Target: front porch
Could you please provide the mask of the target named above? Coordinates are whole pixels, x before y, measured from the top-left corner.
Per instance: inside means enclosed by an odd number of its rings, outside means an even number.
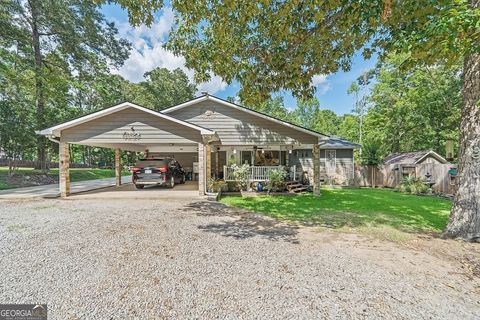
[[[311,185],[316,193],[320,180],[320,144],[266,145],[257,146],[253,145],[222,145],[217,143],[208,146],[205,148],[211,150],[206,152],[206,174],[207,180],[216,180],[228,182],[233,182],[237,180],[235,176],[235,169],[239,166],[245,165],[249,168],[243,168],[248,172],[244,180],[250,183],[255,182],[266,182],[270,181],[270,176],[273,171],[282,170],[286,173],[285,182],[297,182],[303,185]]]

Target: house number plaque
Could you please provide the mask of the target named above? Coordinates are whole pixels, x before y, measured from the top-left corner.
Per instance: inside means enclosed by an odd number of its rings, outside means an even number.
[[[130,129],[130,131],[125,131],[122,136],[124,141],[137,141],[141,139],[141,134],[135,131],[134,127],[132,126]]]

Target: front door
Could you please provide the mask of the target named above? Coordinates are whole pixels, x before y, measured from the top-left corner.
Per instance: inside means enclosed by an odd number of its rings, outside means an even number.
[[[326,172],[329,173],[335,173],[336,169],[336,150],[325,150],[325,160]]]
[[[211,164],[211,170],[212,174],[215,179],[223,179],[223,171],[224,165],[225,167],[227,163],[226,158],[226,151],[212,151]]]

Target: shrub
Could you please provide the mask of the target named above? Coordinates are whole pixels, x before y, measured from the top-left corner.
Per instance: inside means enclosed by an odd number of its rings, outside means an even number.
[[[407,177],[403,179],[402,180],[398,186],[398,190],[401,192],[415,194],[421,194],[429,192],[429,188],[421,179],[413,177]]]
[[[237,183],[233,181],[228,181],[227,184],[227,190],[231,192],[238,192],[241,190],[238,187]]]
[[[234,164],[230,167],[234,170],[233,171],[232,175],[237,185],[238,189],[242,191],[246,191],[248,186],[249,179],[250,173],[250,168],[249,164],[245,164],[241,165]]]
[[[267,184],[267,189],[270,193],[272,191],[276,192],[285,189],[285,178],[287,174],[285,170],[281,169],[273,169],[269,171],[269,180]]]

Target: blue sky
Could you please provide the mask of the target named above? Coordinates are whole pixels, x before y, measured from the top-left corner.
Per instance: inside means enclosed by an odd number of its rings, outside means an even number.
[[[131,27],[128,23],[127,13],[117,5],[104,5],[102,11],[108,20],[116,22],[121,36],[126,38],[132,42],[133,46],[130,57],[122,68],[114,71],[131,81],[137,82],[142,80],[144,73],[156,67],[164,67],[169,69],[182,68],[191,79],[194,71],[187,69],[184,65],[184,58],[176,56],[164,49],[162,45],[168,38],[168,32],[174,22],[173,11],[167,7],[156,15],[155,22],[150,27],[142,26],[135,28]],[[329,109],[339,114],[350,113],[354,104],[354,97],[347,94],[347,90],[352,82],[365,71],[375,66],[376,59],[364,60],[359,52],[354,58],[350,72],[339,72],[328,75],[319,75],[314,78],[314,83],[317,89],[316,96],[319,100],[322,109]],[[239,89],[239,83],[226,84],[217,76],[213,75],[209,83],[198,84],[199,91],[205,91],[222,98],[236,95]],[[280,95],[284,96],[285,106],[292,110],[296,105],[296,100],[287,92],[281,92]]]

